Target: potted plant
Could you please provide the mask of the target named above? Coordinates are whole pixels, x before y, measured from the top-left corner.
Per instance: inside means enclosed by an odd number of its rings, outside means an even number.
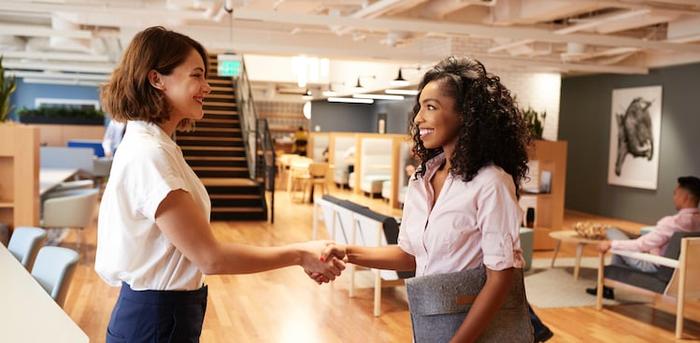
[[[8,120],[10,111],[12,110],[10,102],[10,98],[11,94],[15,92],[16,88],[16,81],[14,76],[8,77],[6,80],[5,76],[5,72],[4,68],[2,64],[3,56],[0,55],[0,124]]]
[[[525,121],[529,131],[532,138],[538,140],[542,140],[544,125],[543,127],[543,123],[546,117],[546,111],[541,114],[536,111],[530,107],[525,110],[521,110],[522,115]]]
[[[89,125],[104,125],[104,112],[93,108],[65,107],[54,107],[42,106],[35,109],[22,108],[18,112],[20,121],[24,123],[45,124]]]

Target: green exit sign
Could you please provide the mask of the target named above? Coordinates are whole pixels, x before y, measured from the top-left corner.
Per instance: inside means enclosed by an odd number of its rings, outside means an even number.
[[[240,75],[241,69],[241,62],[237,60],[226,60],[222,61],[219,61],[218,66],[218,72],[217,70],[219,76],[223,76],[236,77]]]

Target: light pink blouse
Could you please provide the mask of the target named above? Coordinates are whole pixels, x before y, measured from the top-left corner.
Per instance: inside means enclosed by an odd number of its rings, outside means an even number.
[[[422,177],[412,177],[407,190],[398,242],[401,249],[415,257],[417,266],[416,276],[447,273],[476,268],[482,264],[492,270],[501,270],[513,267],[522,269],[524,262],[520,245],[519,232],[522,213],[517,201],[512,177],[500,168],[494,165],[483,167],[471,181],[465,183],[461,178],[448,174],[434,207],[429,209],[435,194],[430,181],[445,159],[444,153],[426,162],[426,171]]]
[[[647,252],[657,255],[664,255],[671,237],[676,232],[700,232],[700,209],[696,208],[685,208],[680,210],[676,215],[664,217],[656,223],[656,229],[649,233],[633,240],[612,240],[612,249],[633,251],[640,252]]]

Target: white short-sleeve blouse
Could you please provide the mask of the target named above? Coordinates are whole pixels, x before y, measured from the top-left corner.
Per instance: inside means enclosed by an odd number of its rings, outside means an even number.
[[[210,200],[202,183],[185,161],[179,147],[158,125],[141,121],[128,121],[126,133],[115,155],[99,211],[97,245],[95,269],[104,281],[113,286],[119,286],[123,280],[135,290],[193,290],[201,288],[203,276],[200,270],[179,251],[163,234],[155,222],[155,215],[159,205],[171,191],[181,189],[189,193],[208,219],[210,214]]]

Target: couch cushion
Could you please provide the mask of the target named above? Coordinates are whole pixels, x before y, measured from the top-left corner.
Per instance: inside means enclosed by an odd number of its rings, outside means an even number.
[[[617,281],[626,284],[631,285],[658,293],[663,294],[666,288],[666,286],[669,280],[662,279],[660,273],[646,273],[627,267],[615,265],[605,266],[604,272],[605,278]]]
[[[678,260],[680,255],[680,243],[683,238],[692,237],[700,237],[700,232],[675,232],[670,239],[666,250],[664,256],[671,259]],[[668,267],[660,266],[657,273],[660,279],[665,280],[667,284],[672,277],[674,269]]]

